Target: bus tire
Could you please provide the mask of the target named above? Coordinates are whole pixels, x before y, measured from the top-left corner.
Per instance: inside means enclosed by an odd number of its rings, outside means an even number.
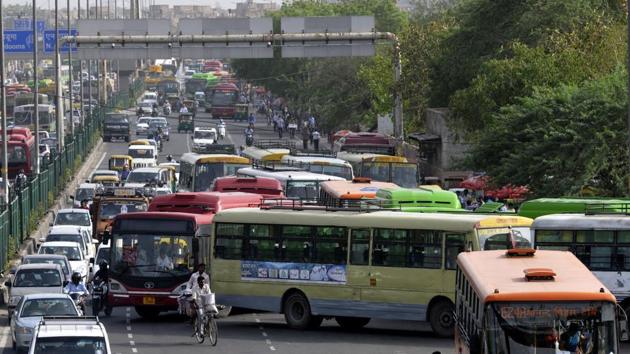
[[[365,326],[369,323],[371,319],[370,318],[356,317],[351,317],[337,316],[336,315],[335,320],[340,326],[341,327],[345,329],[359,329]]]
[[[434,333],[441,337],[452,337],[454,334],[454,313],[453,315],[454,308],[453,304],[447,300],[439,300],[431,306],[429,310],[429,322]]]
[[[154,319],[158,317],[160,312],[160,310],[156,308],[149,306],[135,306],[135,310],[137,314],[143,318],[148,319]]]
[[[304,295],[295,291],[287,296],[283,304],[285,321],[290,328],[303,330],[310,328],[317,327],[318,316],[313,316],[311,313],[310,304]],[[319,325],[323,319],[319,318]]]

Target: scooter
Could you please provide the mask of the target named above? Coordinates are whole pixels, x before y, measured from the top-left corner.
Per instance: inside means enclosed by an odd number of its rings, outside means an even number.
[[[218,132],[218,136],[219,140],[225,139],[224,138],[226,134],[226,127],[225,123],[219,123],[217,124]]]
[[[86,303],[85,305],[86,295],[82,292],[69,292],[68,294],[73,300],[78,309],[81,311],[82,315],[86,315]]]
[[[93,316],[97,316],[104,307],[105,316],[110,316],[112,312],[113,308],[109,305],[107,301],[108,293],[109,289],[107,284],[102,279],[98,278],[94,278],[92,281],[92,312]]]
[[[247,146],[252,146],[254,141],[254,137],[253,134],[247,132],[245,141]]]
[[[164,105],[163,110],[164,114],[167,116],[169,116],[171,113],[171,109],[170,105]]]

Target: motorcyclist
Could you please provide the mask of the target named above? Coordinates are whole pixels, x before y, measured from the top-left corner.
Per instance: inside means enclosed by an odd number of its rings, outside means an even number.
[[[256,121],[256,119],[253,113],[250,113],[249,117],[248,118],[248,122],[250,125],[254,125]]]
[[[188,110],[186,106],[184,105],[182,105],[179,112],[182,113],[188,113]]]
[[[174,162],[172,163],[177,162],[173,159],[172,155],[168,154],[170,155],[167,155],[166,160],[168,162]]]
[[[82,277],[79,272],[74,272],[71,277],[71,282],[68,283],[64,289],[65,292],[70,293],[81,293],[82,296],[88,296],[89,292],[86,287],[84,283],[81,281]]]
[[[100,260],[102,261],[99,264],[99,269],[94,275],[93,280],[99,279],[106,283],[108,283],[109,279],[108,262],[104,260]]]
[[[123,166],[123,170],[121,172],[121,180],[125,182],[129,174],[130,173],[128,164],[126,164]]]

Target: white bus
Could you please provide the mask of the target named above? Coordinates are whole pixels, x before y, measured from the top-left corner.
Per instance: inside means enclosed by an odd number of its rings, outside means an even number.
[[[536,218],[532,225],[533,240],[536,247],[540,249],[572,251],[616,297],[626,312],[630,312],[630,216],[626,215],[602,214],[553,214]]]
[[[289,171],[277,171],[247,167],[238,170],[237,175],[247,177],[268,177],[273,178],[281,182],[285,194],[287,198],[307,199],[317,199],[319,195],[319,182],[341,180],[345,178],[329,175],[319,174],[306,171],[293,170]]]
[[[55,116],[55,109],[54,105],[40,103],[38,106],[40,129],[48,131],[56,131]],[[25,104],[27,105],[16,106],[14,109],[14,122],[16,126],[21,126],[28,127],[34,131],[35,123],[32,117],[34,108],[34,104]]]
[[[347,180],[352,180],[354,177],[352,165],[347,161],[338,158],[315,156],[304,156],[284,155],[281,160],[282,163],[291,166],[299,167],[314,173],[319,173],[341,177]]]

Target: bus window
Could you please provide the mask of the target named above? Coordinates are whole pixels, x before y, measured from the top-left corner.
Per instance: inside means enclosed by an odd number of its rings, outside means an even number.
[[[279,248],[276,253],[275,258],[293,262],[312,262],[313,248],[311,229],[311,227],[306,226],[282,225],[281,241],[279,244]]]
[[[576,243],[614,243],[614,232],[611,230],[581,230],[576,232]]]
[[[549,242],[552,243],[573,243],[573,233],[570,231],[545,230],[544,230],[536,230],[536,244]]]
[[[248,225],[249,231],[249,236],[247,245],[243,252],[244,252],[244,259],[255,260],[272,260],[274,244],[273,239],[271,239],[272,233],[270,225],[263,225],[254,224]]]
[[[407,234],[406,230],[386,229],[376,229],[375,231],[372,254],[372,264],[374,265],[394,267],[405,267],[406,263],[407,255],[406,243],[407,239]]]
[[[356,229],[351,231],[351,246],[350,263],[354,265],[369,265],[369,249],[370,231],[367,229]]]
[[[319,263],[345,264],[347,255],[347,232],[346,228],[340,227],[317,227],[315,245],[314,244],[313,256],[314,260]]]
[[[440,269],[442,264],[442,239],[440,233],[436,231],[418,230],[411,230],[409,253],[408,266],[414,268],[419,268]]]
[[[451,270],[456,269],[456,260],[459,253],[464,252],[465,246],[466,234],[446,234],[446,261],[445,268]]]
[[[577,245],[574,249],[574,253],[579,260],[586,265],[589,269],[594,270],[607,270],[611,269],[611,265],[613,252],[613,247],[606,246]]]
[[[216,229],[216,234],[215,257],[226,259],[241,259],[242,248],[244,232],[244,224],[217,224]]]

